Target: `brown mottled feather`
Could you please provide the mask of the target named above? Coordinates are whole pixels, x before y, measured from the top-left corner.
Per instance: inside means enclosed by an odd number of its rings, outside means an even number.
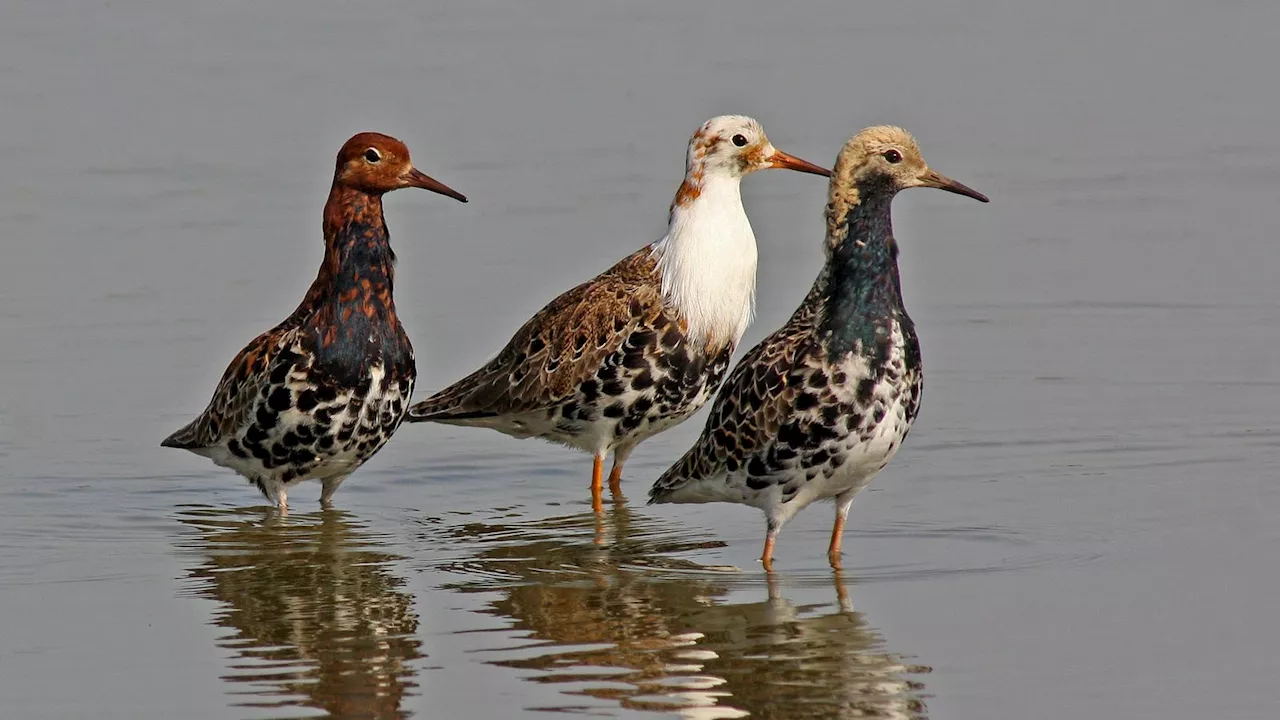
[[[648,245],[615,264],[605,272],[557,297],[522,326],[494,360],[470,375],[409,409],[407,421],[460,419],[521,413],[549,408],[572,396],[637,329],[653,326],[660,315],[673,313],[664,308],[652,247]]]

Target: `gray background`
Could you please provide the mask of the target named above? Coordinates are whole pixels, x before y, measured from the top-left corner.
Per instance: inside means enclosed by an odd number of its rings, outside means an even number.
[[[1278,527],[1276,523],[1277,253],[1279,5],[1259,2],[530,3],[508,1],[458,4],[302,2],[12,2],[0,10],[0,472],[0,696],[12,717],[269,717],[307,715],[507,718],[533,707],[649,718],[702,702],[684,717],[826,717],[864,709],[941,718],[1274,717]],[[757,511],[732,505],[644,508],[646,486],[694,438],[703,416],[642,445],[628,466],[626,507],[614,506],[597,529],[585,503],[589,458],[480,430],[409,425],[336,496],[341,513],[311,513],[318,485],[291,494],[301,512],[273,525],[241,478],[157,442],[200,410],[233,353],[293,309],[321,259],[320,215],[337,147],[359,129],[403,138],[420,168],[470,196],[470,205],[408,190],[388,197],[400,313],[418,350],[421,394],[448,383],[490,356],[542,303],[661,234],[689,135],[706,117],[731,111],[759,117],[776,146],[825,166],[861,126],[893,122],[914,131],[933,167],[992,196],[990,206],[937,192],[910,191],[895,203],[906,300],[921,333],[928,381],[921,418],[900,455],[853,507],[840,607],[823,554],[830,509],[812,507],[783,532],[772,589],[755,563],[764,523]],[[778,171],[747,178],[742,191],[760,243],[759,313],[744,342],[753,343],[790,315],[821,264],[823,181]]]

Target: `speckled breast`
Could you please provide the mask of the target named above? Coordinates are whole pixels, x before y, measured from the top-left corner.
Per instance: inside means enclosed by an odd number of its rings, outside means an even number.
[[[620,348],[603,363],[595,376],[579,385],[573,398],[551,410],[548,419],[554,422],[554,432],[572,436],[587,434],[598,435],[613,445],[635,444],[688,418],[711,398],[724,380],[733,350],[732,344],[708,350],[692,346],[674,321],[663,314],[652,327],[634,332]]]
[[[351,472],[380,449],[395,431],[402,420],[414,385],[414,377],[391,378],[380,364],[372,365],[360,383],[353,387],[343,387],[315,369],[299,355],[274,364],[269,378],[255,400],[251,421],[226,445],[228,464],[251,475],[273,476],[286,483],[296,480],[339,476]]]

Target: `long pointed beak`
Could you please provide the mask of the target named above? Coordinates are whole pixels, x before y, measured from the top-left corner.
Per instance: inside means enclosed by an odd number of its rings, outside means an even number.
[[[787,169],[830,177],[832,171],[791,155],[775,148],[773,153],[767,158],[765,167]]]
[[[402,187],[416,187],[451,197],[464,203],[468,202],[467,197],[416,169],[412,167],[406,174],[401,176]]]
[[[949,178],[929,169],[924,172],[919,178],[920,186],[936,188],[975,199],[985,203],[989,202],[989,198],[983,194],[959,182]]]

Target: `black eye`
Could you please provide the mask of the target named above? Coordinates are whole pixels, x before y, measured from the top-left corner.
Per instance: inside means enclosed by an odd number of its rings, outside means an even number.
[[[884,159],[891,164],[899,163],[902,159],[900,152],[894,149],[891,149],[884,152],[883,155]]]
[[[742,147],[748,144],[747,138],[741,134],[737,134],[732,137],[732,141],[735,146]]]
[[[375,148],[368,148],[364,154],[364,158],[370,163],[376,163],[381,160],[381,156]]]

